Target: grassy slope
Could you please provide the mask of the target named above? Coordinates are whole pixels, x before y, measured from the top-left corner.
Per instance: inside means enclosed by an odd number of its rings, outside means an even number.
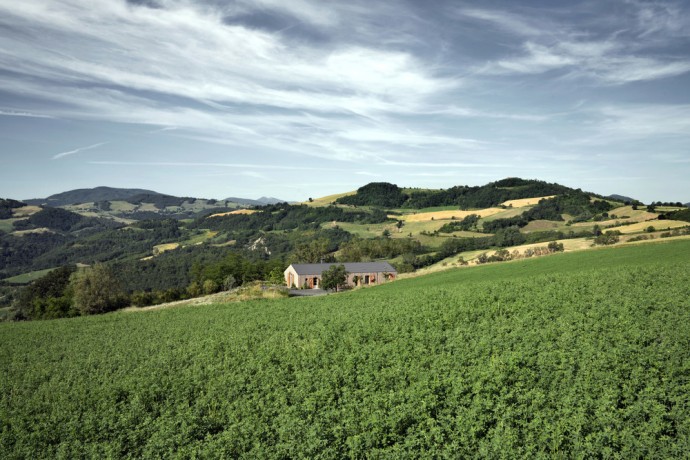
[[[582,252],[446,272],[325,298],[280,300],[162,310],[135,315],[122,313],[76,319],[0,325],[0,450],[0,458],[110,456],[310,458],[443,456],[457,457],[682,457],[690,448],[690,304],[690,240]]]
[[[26,273],[12,277],[3,279],[3,283],[4,282],[19,284],[27,284],[40,278],[44,276],[54,269],[54,268],[47,269],[36,271]]]

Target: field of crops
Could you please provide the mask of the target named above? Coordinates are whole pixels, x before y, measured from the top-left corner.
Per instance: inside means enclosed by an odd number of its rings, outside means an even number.
[[[688,458],[690,440],[690,240],[570,253],[441,273],[333,296],[166,309],[138,314],[122,312],[103,316],[0,325],[0,458],[79,458],[83,457],[188,458],[474,458]]]

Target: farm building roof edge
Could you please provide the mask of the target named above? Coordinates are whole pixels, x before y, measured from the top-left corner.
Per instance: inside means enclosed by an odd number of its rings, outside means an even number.
[[[361,262],[357,263],[342,263],[345,267],[346,272],[351,273],[375,273],[384,272],[397,273],[395,268],[387,262]],[[328,270],[331,266],[338,265],[342,265],[339,263],[318,263],[314,264],[291,264],[297,274],[321,275],[324,271]]]

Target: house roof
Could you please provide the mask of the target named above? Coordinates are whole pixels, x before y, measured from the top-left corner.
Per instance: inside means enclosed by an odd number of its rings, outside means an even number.
[[[363,263],[342,263],[345,267],[346,272],[355,274],[360,273],[375,273],[379,272],[396,273],[398,272],[387,262],[365,262]],[[298,275],[320,275],[329,268],[334,265],[341,265],[338,263],[320,263],[318,264],[293,264],[291,265]]]

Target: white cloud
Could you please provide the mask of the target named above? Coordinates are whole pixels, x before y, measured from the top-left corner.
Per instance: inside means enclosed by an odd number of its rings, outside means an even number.
[[[107,142],[103,142],[79,148],[73,150],[62,152],[55,155],[51,158],[54,160],[66,157],[81,152],[97,148],[107,144]]]
[[[531,21],[519,15],[503,11],[490,10],[474,8],[461,8],[456,11],[459,15],[480,20],[484,22],[492,23],[502,29],[519,35],[528,36],[535,36],[543,34],[544,28],[544,22],[543,17],[536,21]]]
[[[459,10],[464,16],[493,24],[516,35],[525,42],[519,43],[517,50],[506,57],[490,61],[478,69],[480,74],[498,75],[541,74],[554,70],[560,70],[571,77],[582,77],[608,85],[660,79],[681,75],[690,71],[690,60],[686,55],[678,56],[658,54],[658,47],[670,45],[685,30],[685,36],[690,36],[685,25],[690,26],[689,14],[676,7],[663,4],[652,5],[629,2],[630,6],[637,15],[637,23],[630,24],[623,15],[609,19],[608,29],[604,34],[583,28],[580,24],[554,20],[540,16],[538,24],[533,17],[500,11],[473,9]],[[643,39],[648,35],[654,35],[655,39]]]
[[[48,101],[51,116],[146,124],[163,127],[156,131],[206,141],[267,148],[314,156],[356,161],[371,157],[374,144],[387,144],[392,153],[409,141],[419,145],[446,143],[450,146],[468,142],[434,133],[415,133],[413,129],[393,121],[395,117],[422,114],[430,109],[433,99],[458,87],[458,79],[439,76],[433,67],[409,52],[370,45],[341,42],[327,48],[305,41],[288,41],[284,35],[224,22],[224,16],[253,8],[275,9],[321,26],[337,24],[365,13],[353,6],[329,9],[314,1],[282,2],[264,0],[257,6],[246,2],[233,11],[181,0],[164,0],[160,9],[127,5],[124,1],[94,0],[86,9],[82,0],[34,0],[13,5],[0,4],[0,21],[31,32],[22,36],[0,33],[0,68],[12,69],[14,73],[0,82],[0,90]]]
[[[8,110],[0,109],[0,116],[24,117],[33,118],[54,118],[50,116],[43,114],[37,114],[32,112],[12,110]]]

